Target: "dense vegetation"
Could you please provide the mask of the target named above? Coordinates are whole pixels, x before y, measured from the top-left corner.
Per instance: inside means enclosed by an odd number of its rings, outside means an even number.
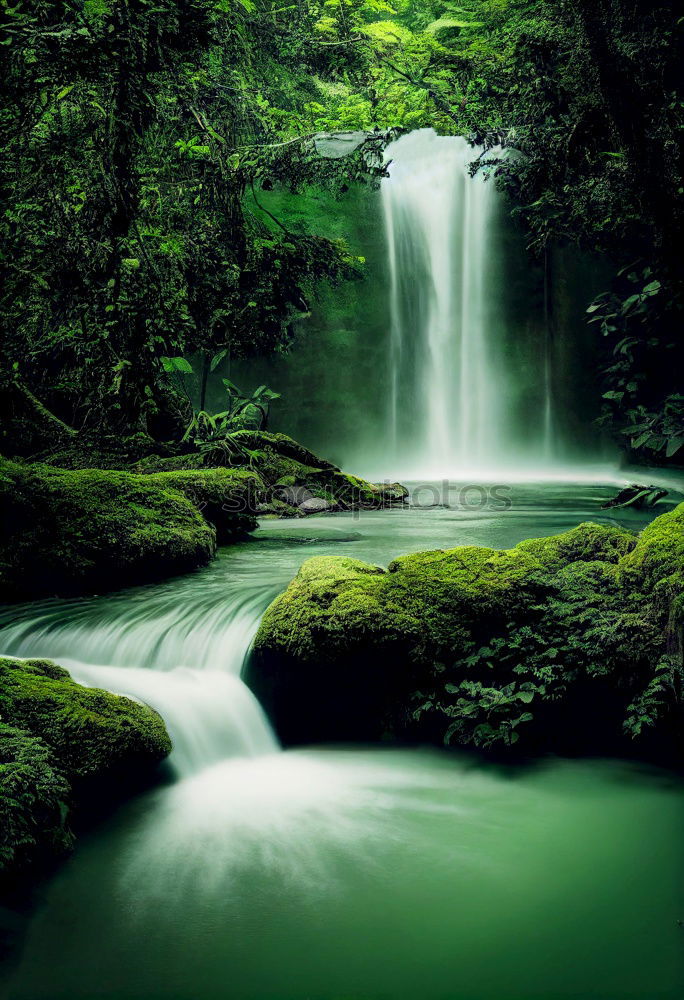
[[[638,537],[618,527],[587,523],[559,536],[528,540],[509,550],[469,547],[416,553],[393,560],[387,570],[348,558],[313,558],[304,564],[286,592],[270,606],[257,635],[250,682],[270,710],[286,742],[395,738],[508,750],[567,752],[637,752],[681,755],[684,612],[684,508],[683,504],[653,521]]]
[[[66,0],[2,3],[4,82],[0,184],[6,210],[0,222],[4,346],[1,363],[5,453],[31,455],[74,437],[134,441],[139,453],[148,438],[178,440],[192,418],[191,405],[173,372],[189,370],[188,357],[197,356],[202,383],[215,359],[284,349],[318,279],[351,278],[361,265],[341,243],[291,229],[264,206],[262,189],[325,184],[339,189],[378,171],[377,148],[341,161],[318,158],[311,137],[322,129],[433,126],[441,131],[467,134],[504,151],[487,159],[527,232],[532,252],[543,255],[554,242],[571,242],[608,255],[617,276],[603,296],[586,306],[605,354],[605,419],[635,454],[676,457],[682,442],[681,280],[676,260],[681,223],[682,27],[672,0],[394,0],[301,0],[281,7],[265,0]]]
[[[323,511],[374,509],[403,503],[407,490],[397,484],[373,484],[342,472],[284,435],[245,431],[235,432],[231,442],[249,457],[241,467],[206,467],[206,455],[199,451],[168,458],[149,456],[130,469],[62,468],[39,463],[24,464],[0,459],[0,503],[4,512],[0,528],[0,598],[6,601],[44,596],[98,592],[148,582],[206,565],[218,547],[245,537],[256,525],[256,515],[296,517]],[[89,464],[87,456],[68,453],[61,458]],[[102,456],[95,454],[90,461],[96,465]]]
[[[321,238],[295,237],[260,209],[255,185],[264,184],[283,131],[281,105],[301,104],[312,92],[317,52],[308,44],[314,17],[306,5],[281,15],[269,4],[184,0],[112,2],[101,0],[50,2],[3,4],[5,99],[2,114],[2,191],[7,210],[2,219],[3,313],[8,337],[2,359],[4,403],[21,426],[11,428],[7,447],[30,453],[72,429],[129,435],[139,432],[172,438],[187,420],[187,401],[168,377],[160,359],[201,352],[207,359],[228,348],[234,355],[275,349],[286,341],[292,316],[306,309],[307,290],[315,278],[349,276],[356,266],[343,247]],[[295,184],[299,165],[280,165],[280,176]]]
[[[603,346],[605,391],[603,420],[634,457],[668,459],[684,447],[684,404],[680,373],[684,364],[681,330],[683,295],[678,236],[684,220],[684,181],[682,169],[684,23],[674,0],[435,0],[386,3],[370,25],[367,6],[354,4],[354,44],[365,53],[368,83],[365,103],[351,98],[341,113],[345,121],[414,127],[433,126],[442,132],[466,134],[490,151],[472,166],[495,174],[497,182],[510,196],[514,213],[527,232],[530,250],[541,257],[555,244],[571,244],[606,255],[616,272],[612,284],[593,302],[586,302],[588,316]],[[325,27],[341,43],[346,31],[330,16]]]
[[[17,877],[38,873],[73,845],[72,813],[82,820],[97,804],[115,800],[117,796],[142,786],[157,765],[170,751],[171,744],[161,718],[151,709],[128,699],[76,684],[63,668],[49,661],[0,659],[0,828],[0,893],[7,889]]]

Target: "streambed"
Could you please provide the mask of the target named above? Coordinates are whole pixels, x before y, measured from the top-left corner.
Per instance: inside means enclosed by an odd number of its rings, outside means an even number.
[[[617,522],[637,530],[654,515],[632,511],[602,512],[599,504],[616,490],[610,484],[514,484],[509,510],[442,507],[263,523],[253,540],[223,551],[207,570],[161,584],[83,600],[45,602],[11,609],[0,620],[0,649],[8,655],[53,657],[83,681],[142,697],[164,714],[175,742],[168,782],[129,803],[79,843],[78,851],[50,883],[28,927],[23,948],[13,959],[7,995],[15,1000],[94,998],[193,1000],[354,1000],[447,1000],[680,998],[684,989],[684,886],[684,783],[669,773],[623,762],[546,760],[526,769],[500,769],[459,753],[381,748],[279,749],[259,705],[238,678],[262,612],[308,556],[338,553],[384,564],[399,553],[465,543],[507,547],[526,537],[556,533],[587,519]]]

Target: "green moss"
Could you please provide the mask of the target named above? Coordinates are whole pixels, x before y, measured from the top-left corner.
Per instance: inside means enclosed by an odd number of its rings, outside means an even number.
[[[274,486],[284,479],[289,480],[291,485],[306,485],[317,472],[315,467],[305,465],[290,457],[283,456],[269,448],[265,448],[260,454],[257,466],[266,487]]]
[[[659,623],[666,640],[670,656],[680,663],[684,660],[684,502],[673,510],[657,518],[642,532],[634,549],[620,564],[620,580],[625,590],[641,591],[652,607],[657,610]]]
[[[619,527],[586,522],[561,535],[527,540],[518,544],[517,549],[528,553],[538,558],[547,569],[559,568],[565,564],[576,561],[598,561],[615,563],[635,547],[637,540],[634,534]]]
[[[284,434],[259,431],[244,430],[233,435],[234,439],[245,448],[254,451],[264,451],[269,450],[283,458],[290,458],[300,465],[316,469],[336,469],[332,464],[320,458],[291,438]]]
[[[320,470],[311,475],[309,479],[312,489],[324,490],[333,497],[337,505],[343,510],[366,509],[375,509],[381,506],[381,498],[379,492],[375,486],[357,477],[334,470]]]
[[[0,717],[40,737],[56,756],[62,770],[69,780],[97,777],[105,773],[122,772],[133,773],[160,761],[171,751],[171,744],[163,722],[159,715],[149,707],[127,698],[77,684],[64,669],[49,661],[0,659]]]
[[[96,689],[86,688],[74,682],[66,670],[50,661],[4,659],[0,659],[0,798],[0,874],[7,879],[27,867],[40,868],[72,846],[73,838],[66,819],[72,809],[85,816],[100,801],[109,801],[139,787],[171,750],[171,743],[161,717],[148,706]]]
[[[553,538],[529,540],[505,551],[472,547],[416,553],[393,560],[386,572],[351,559],[314,559],[306,562],[285,593],[268,609],[256,638],[249,679],[268,706],[285,740],[376,738],[389,731],[395,736],[489,746],[521,743],[529,749],[617,751],[637,736],[645,745],[654,734],[675,734],[680,723],[677,691],[682,682],[681,650],[666,627],[660,589],[670,595],[682,572],[682,508],[655,521],[639,538],[616,527],[586,524]]]
[[[408,491],[397,484],[384,489],[357,477],[343,473],[330,463],[320,458],[285,435],[245,430],[232,434],[231,439],[250,454],[243,458],[244,465],[233,465],[220,469],[227,476],[250,478],[254,487],[250,493],[251,511],[262,514],[266,511],[284,516],[296,516],[296,504],[284,502],[277,492],[279,487],[305,487],[312,495],[326,500],[334,510],[375,509],[402,501]],[[220,470],[207,466],[207,455],[196,453],[172,458],[149,457],[138,463],[136,471],[151,473],[196,471],[198,479],[194,483],[201,484],[200,477]],[[203,512],[221,532],[221,518],[213,518],[208,511],[213,501],[198,487],[191,496],[205,501]],[[182,478],[173,483],[184,489],[185,482]],[[241,460],[238,451],[232,457],[236,462]],[[231,528],[228,538],[236,537]],[[240,492],[238,483],[232,493]]]
[[[684,502],[671,511],[657,518],[643,530],[630,555],[621,562],[621,577],[626,583],[635,582],[646,588],[654,587],[681,590],[684,585]]]
[[[218,544],[223,545],[244,537],[255,528],[257,523],[254,513],[255,499],[259,491],[263,489],[263,481],[257,473],[247,468],[229,469],[223,467],[196,471],[163,472],[150,477],[157,484],[178,490],[201,512],[203,516],[216,530]]]
[[[207,564],[215,551],[215,533],[192,502],[168,480],[116,471],[86,470],[66,470],[40,465],[25,466],[4,462],[0,468],[0,496],[3,512],[0,534],[0,592],[5,599],[31,597],[43,594],[85,592],[147,581]]]
[[[220,510],[201,477],[217,472],[234,479],[233,495],[240,493],[240,478],[251,480],[250,511],[262,514],[266,511],[284,516],[296,516],[296,504],[285,503],[277,494],[278,487],[304,487],[313,495],[324,499],[336,510],[375,509],[401,497],[401,493],[385,495],[379,488],[359,478],[342,473],[333,465],[315,455],[285,435],[246,430],[234,433],[231,437],[236,444],[249,451],[249,463],[246,457],[243,465],[226,468],[206,468],[207,455],[197,454],[161,459],[154,456],[139,462],[135,469],[147,473],[185,473],[181,478],[169,482],[185,491],[186,484],[193,483],[189,497],[204,503],[202,511],[221,533],[221,517],[212,517],[212,511]],[[230,525],[226,541],[237,535]],[[189,479],[189,470],[196,470],[197,479]]]
[[[198,452],[188,454],[165,457],[154,455],[148,456],[136,463],[132,471],[148,474],[160,472],[195,471],[207,470],[205,456]]]

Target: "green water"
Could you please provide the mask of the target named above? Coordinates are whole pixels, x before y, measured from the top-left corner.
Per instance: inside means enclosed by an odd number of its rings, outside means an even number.
[[[681,997],[684,984],[684,932],[676,923],[684,911],[682,856],[684,797],[680,781],[610,761],[552,762],[516,775],[477,765],[461,757],[428,752],[346,750],[291,752],[248,761],[228,762],[133,804],[86,844],[56,880],[34,924],[12,998],[224,998],[458,998],[513,1000],[564,998]]]
[[[130,802],[81,841],[75,855],[45,888],[8,967],[6,996],[15,1000],[153,1000],[532,1000],[612,1000],[632,998],[679,1000],[684,994],[684,913],[684,783],[675,775],[625,762],[544,760],[526,768],[507,769],[458,753],[415,749],[333,747],[221,757]],[[86,600],[28,605],[0,620],[3,651],[87,663],[92,676],[107,678],[143,672],[168,687],[176,664],[191,662],[203,677],[232,656],[238,665],[264,607],[309,555],[338,552],[382,563],[409,549],[474,543],[504,546],[534,534],[550,534],[589,518],[611,521],[598,508],[612,486],[556,484],[514,486],[510,511],[441,508],[263,523],[254,540],[225,551],[207,571],[154,586]],[[174,708],[181,729],[205,724],[182,699]],[[638,530],[650,516],[626,511],[617,520]]]

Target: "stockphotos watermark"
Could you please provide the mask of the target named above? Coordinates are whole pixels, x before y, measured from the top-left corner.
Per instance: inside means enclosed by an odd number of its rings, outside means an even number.
[[[488,510],[494,512],[502,512],[512,509],[512,488],[505,484],[485,484],[455,482],[445,479],[440,482],[412,483],[409,492],[406,505],[407,509],[416,508],[431,508],[438,507],[466,511]]]
[[[294,513],[309,514],[332,512],[347,512],[358,518],[361,514],[384,510],[401,511],[425,510],[439,508],[473,513],[483,511],[502,513],[512,508],[512,488],[505,484],[485,484],[456,482],[446,479],[440,481],[412,482],[409,488],[388,480],[373,484],[374,490],[370,494],[367,487],[356,486],[353,482],[340,494],[339,483],[321,478],[315,484],[296,486],[275,485],[265,490],[250,479],[242,489],[228,494],[221,506],[224,511],[235,514],[289,513],[288,508]]]

